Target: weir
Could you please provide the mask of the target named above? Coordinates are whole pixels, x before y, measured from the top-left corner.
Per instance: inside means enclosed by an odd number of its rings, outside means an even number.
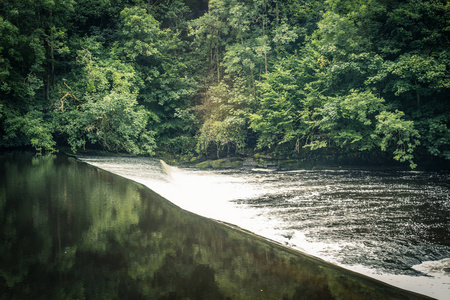
[[[149,189],[137,183],[61,155],[44,156],[18,155],[0,155],[0,213],[2,225],[0,230],[4,247],[0,276],[0,299],[38,298],[43,299],[67,298],[152,299],[378,299],[427,299],[427,297],[396,288],[325,262],[319,259],[273,243],[255,235],[182,210]]]
[[[214,170],[186,169],[165,165],[163,170],[160,160],[138,157],[117,158],[113,157],[90,157],[87,161],[91,164],[144,184],[178,206],[194,213],[245,229],[281,244],[401,288],[425,294],[440,299],[448,299],[450,276],[444,269],[449,268],[450,246],[448,242],[450,217],[443,208],[450,206],[450,174],[443,172],[409,172],[342,170],[326,170],[268,171],[264,169],[242,169]]]

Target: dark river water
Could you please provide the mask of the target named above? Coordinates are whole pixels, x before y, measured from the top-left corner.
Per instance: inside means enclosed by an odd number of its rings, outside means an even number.
[[[146,185],[182,208],[204,216],[233,224],[287,246],[313,255],[347,268],[381,280],[393,285],[441,299],[450,299],[450,174],[442,172],[332,170],[310,171],[277,171],[258,169],[216,171],[174,168],[146,158],[81,157],[84,161]]]

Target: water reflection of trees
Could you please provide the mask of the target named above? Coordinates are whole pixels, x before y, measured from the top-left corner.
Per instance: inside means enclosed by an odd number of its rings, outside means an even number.
[[[350,299],[416,297],[328,265],[318,260],[302,255],[246,233],[181,210],[140,185],[63,156],[32,156],[4,155],[0,158],[0,217],[1,233],[0,299],[19,298],[48,299],[299,299]]]

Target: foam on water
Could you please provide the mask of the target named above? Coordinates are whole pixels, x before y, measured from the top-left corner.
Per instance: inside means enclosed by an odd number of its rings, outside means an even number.
[[[443,277],[445,278],[450,276],[450,258],[446,258],[441,260],[435,261],[425,261],[420,264],[413,266],[414,269],[430,276],[437,277]]]

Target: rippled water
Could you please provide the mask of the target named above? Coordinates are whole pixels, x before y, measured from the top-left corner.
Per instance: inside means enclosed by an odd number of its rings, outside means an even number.
[[[449,212],[450,200],[448,175],[422,173],[392,173],[349,171],[309,171],[300,172],[261,174],[250,173],[246,176],[242,174],[252,182],[256,181],[271,192],[251,199],[233,200],[240,205],[252,207],[261,211],[267,218],[276,218],[280,223],[279,228],[285,231],[285,235],[288,240],[298,232],[303,233],[310,240],[340,246],[327,252],[340,263],[349,265],[360,264],[396,274],[417,274],[410,266],[429,260],[439,260],[450,256],[450,216]]]
[[[450,174],[429,172],[395,172],[340,170],[304,171],[236,170],[210,171],[172,168],[155,160],[143,158],[131,158],[83,157],[84,161],[131,179],[143,183],[181,207],[199,214],[237,225],[290,247],[295,248],[395,285],[442,299],[450,295],[450,272],[445,270],[450,267]]]

